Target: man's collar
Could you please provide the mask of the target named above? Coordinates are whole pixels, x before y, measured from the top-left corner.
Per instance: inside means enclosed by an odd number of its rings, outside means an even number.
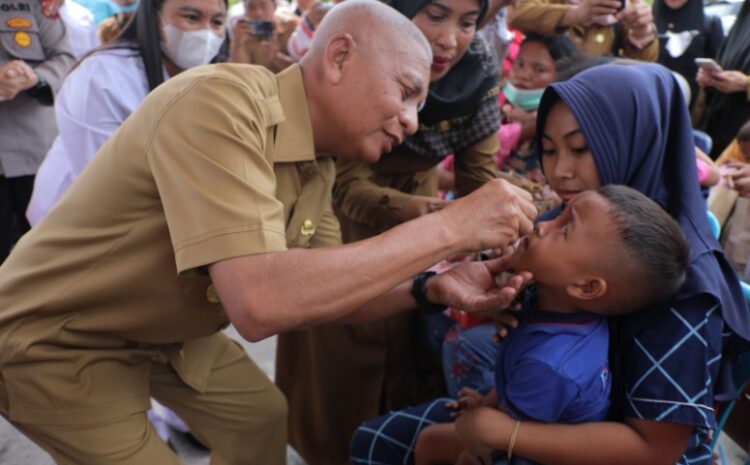
[[[286,119],[278,125],[276,131],[276,151],[275,162],[288,162],[311,161],[316,160],[312,127],[304,88],[301,68],[295,64],[277,74],[277,78],[279,90],[279,99]]]

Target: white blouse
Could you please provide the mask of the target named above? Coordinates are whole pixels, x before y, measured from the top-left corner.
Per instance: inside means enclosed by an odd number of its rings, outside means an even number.
[[[104,143],[145,98],[149,91],[144,65],[137,50],[113,49],[95,53],[84,60],[65,80],[55,100],[55,112],[59,133],[37,173],[31,200],[27,210],[27,218],[32,225],[38,224],[83,170]]]

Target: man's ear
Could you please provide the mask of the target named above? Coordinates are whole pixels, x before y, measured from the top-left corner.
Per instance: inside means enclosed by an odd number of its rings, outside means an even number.
[[[339,84],[356,48],[356,44],[351,34],[345,32],[341,32],[336,34],[331,38],[326,46],[323,61],[325,80],[334,85]]]
[[[573,283],[566,286],[566,291],[569,296],[576,299],[585,300],[590,300],[603,297],[607,293],[608,287],[607,281],[604,278],[595,276],[588,276],[577,280]]]

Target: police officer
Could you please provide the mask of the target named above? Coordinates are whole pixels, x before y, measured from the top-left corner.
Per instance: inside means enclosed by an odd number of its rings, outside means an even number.
[[[53,107],[54,95],[60,87],[74,59],[65,28],[53,0],[13,0],[0,2],[0,141],[0,239],[0,262],[4,261],[15,238],[13,233],[23,233],[30,228],[24,213],[33,188],[34,176],[57,133]]]
[[[212,463],[230,465],[285,464],[286,400],[248,356],[219,330],[231,321],[242,336],[253,341],[284,331],[339,319],[362,321],[436,302],[474,309],[498,308],[513,298],[528,277],[517,277],[508,289],[497,289],[494,277],[504,267],[502,262],[473,263],[412,285],[411,277],[455,252],[501,246],[532,229],[533,208],[528,194],[498,180],[436,213],[395,228],[383,236],[340,247],[306,249],[341,242],[330,204],[333,164],[330,154],[373,161],[417,127],[416,110],[426,94],[431,55],[424,37],[409,20],[375,0],[350,0],[327,15],[302,61],[276,76],[260,66],[214,65],[187,70],[156,88],[105,144],[61,200],[21,242],[0,269],[0,413],[63,464],[92,465],[179,464],[178,460],[146,420],[150,395],[177,413],[212,451]]]

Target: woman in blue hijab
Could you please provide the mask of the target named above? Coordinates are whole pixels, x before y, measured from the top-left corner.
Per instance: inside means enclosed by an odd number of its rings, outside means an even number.
[[[652,198],[676,219],[692,246],[688,280],[677,295],[664,307],[611,320],[610,366],[613,376],[611,421],[574,425],[522,422],[514,434],[517,422],[507,415],[493,408],[477,408],[461,415],[455,425],[460,434],[476,438],[470,431],[491,431],[491,441],[475,440],[466,446],[479,452],[487,449],[506,450],[514,435],[514,454],[544,464],[703,464],[710,464],[709,434],[716,428],[714,402],[735,394],[730,375],[731,361],[742,350],[747,350],[750,337],[750,316],[737,279],[710,230],[697,179],[694,144],[688,113],[676,82],[670,72],[658,65],[605,65],[586,70],[570,80],[552,85],[544,94],[539,109],[536,135],[545,176],[565,202],[582,191],[608,184],[627,184]],[[408,444],[418,431],[394,438]],[[449,420],[427,416],[419,425]],[[363,433],[354,438],[369,440]]]
[[[714,404],[735,392],[729,375],[731,361],[750,339],[750,316],[736,276],[710,231],[697,180],[694,145],[689,117],[676,82],[667,70],[657,65],[609,65],[589,69],[570,80],[552,85],[545,93],[539,108],[537,135],[545,176],[565,201],[581,191],[609,184],[626,184],[651,197],[678,221],[691,246],[691,257],[687,283],[663,309],[623,316],[611,321],[611,369],[613,373],[612,422],[577,425],[526,423],[520,425],[514,452],[539,463],[570,464],[596,463],[619,464],[647,463],[710,464],[709,437],[716,426]],[[481,416],[492,415],[497,441],[493,448],[506,448],[515,423],[501,412],[471,411],[457,421],[458,430],[469,428]],[[563,133],[562,137],[549,136],[553,132]]]

